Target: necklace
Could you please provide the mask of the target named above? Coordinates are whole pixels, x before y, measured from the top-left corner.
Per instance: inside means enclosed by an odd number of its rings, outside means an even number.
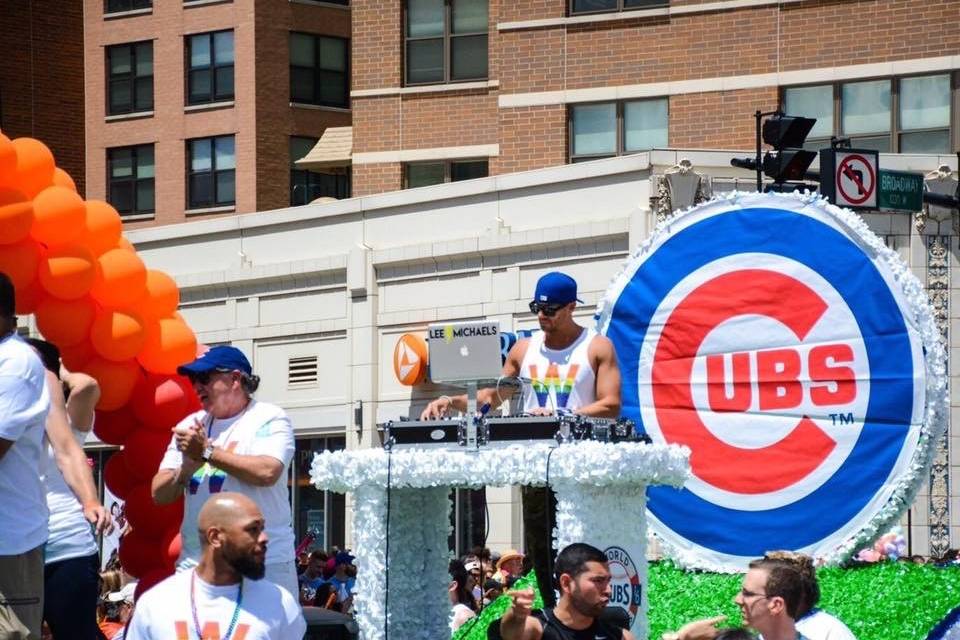
[[[190,594],[192,615],[198,640],[205,640],[199,623],[197,611],[195,595],[196,569],[191,573],[191,583]],[[225,636],[221,640],[229,640],[233,633],[235,627],[238,620],[242,598],[243,582],[243,578],[241,577],[235,608],[227,631]]]

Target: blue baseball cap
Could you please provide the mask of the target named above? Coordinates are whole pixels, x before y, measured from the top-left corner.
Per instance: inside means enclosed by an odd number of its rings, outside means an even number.
[[[568,304],[575,301],[583,303],[577,297],[577,283],[573,278],[566,274],[559,272],[549,272],[541,277],[537,282],[533,302],[537,303],[560,304]]]
[[[227,345],[219,345],[211,348],[192,362],[178,367],[177,373],[185,376],[207,372],[218,369],[232,371],[237,370],[247,374],[252,374],[252,368],[246,356],[237,348]]]

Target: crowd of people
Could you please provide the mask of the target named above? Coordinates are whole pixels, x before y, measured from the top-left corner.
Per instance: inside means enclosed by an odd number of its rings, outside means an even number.
[[[147,640],[176,637],[302,638],[306,626],[302,607],[318,607],[349,615],[353,611],[357,569],[349,550],[317,550],[296,558],[286,475],[294,453],[293,426],[282,408],[253,398],[260,381],[243,352],[231,346],[215,346],[177,369],[192,384],[202,407],[172,428],[170,444],[151,482],[152,498],[160,506],[184,498],[181,552],[173,575],[141,594],[113,557],[100,573],[97,537],[113,526],[111,514],[102,507],[82,445],[93,425],[99,389],[94,378],[64,370],[56,346],[42,340],[23,340],[16,331],[15,294],[11,281],[0,272],[0,516],[6,524],[0,532],[0,638],[40,638],[42,633],[59,640]],[[603,552],[586,544],[569,545],[553,559],[545,524],[556,505],[548,487],[524,491],[525,555],[513,549],[497,554],[481,547],[449,563],[450,630],[456,630],[505,592],[512,600],[506,615],[490,627],[490,638],[537,640],[604,637],[631,640],[632,633],[603,615],[610,599],[610,572]],[[517,343],[507,356],[503,376],[531,375],[562,363],[572,390],[562,398],[536,392],[524,398],[524,411],[536,415],[570,412],[616,418],[620,408],[619,373],[610,340],[573,322],[577,293],[575,280],[563,274],[550,272],[540,279],[530,306],[543,331]],[[665,640],[735,640],[752,637],[750,627],[765,640],[851,640],[855,636],[836,618],[816,608],[820,593],[809,557],[778,551],[753,561],[735,598],[746,628],[718,628],[719,618],[693,621],[664,636]],[[442,396],[423,409],[424,419],[466,408],[466,397]],[[515,582],[533,568],[545,608],[533,612],[533,590],[514,590]]]

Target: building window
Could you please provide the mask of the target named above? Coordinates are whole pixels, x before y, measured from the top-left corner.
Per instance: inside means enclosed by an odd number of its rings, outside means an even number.
[[[571,14],[579,14],[609,12],[626,11],[638,9],[664,7],[669,6],[669,0],[570,0],[569,10]]]
[[[293,163],[307,155],[317,142],[317,138],[294,136],[290,137],[290,203],[292,207],[307,204],[321,197],[330,197],[338,199],[350,198],[351,176],[349,168],[331,168],[329,172],[317,172],[299,168]]]
[[[292,102],[345,108],[349,107],[349,40],[341,38],[323,36],[301,33],[291,33],[289,42],[290,68],[290,93]]]
[[[488,160],[464,160],[410,163],[405,165],[405,188],[413,188],[485,177],[488,177]]]
[[[113,115],[149,111],[153,110],[153,42],[143,42],[110,46],[106,50],[108,76],[107,81],[108,90],[107,115]]]
[[[191,105],[233,100],[234,96],[234,44],[233,31],[221,31],[213,33],[206,33],[187,37],[186,55],[187,59],[187,104]]]
[[[810,149],[828,148],[831,136],[850,138],[851,146],[886,152],[915,153],[949,153],[951,149],[951,105],[953,101],[950,73],[802,87],[790,87],[783,90],[784,108],[787,114],[817,118],[817,122],[805,146]]]
[[[290,492],[296,539],[299,544],[309,533],[311,541],[306,550],[320,549],[327,550],[333,546],[344,547],[345,539],[345,498],[344,494],[327,491],[318,491],[310,481],[310,471],[315,454],[325,451],[341,450],[345,448],[345,437],[340,437],[296,439],[294,464],[291,465]]]
[[[902,78],[899,84],[899,131],[898,150],[902,153],[949,153],[951,149],[950,127],[951,117],[951,90],[949,73],[940,75]]]
[[[187,203],[189,209],[226,206],[235,204],[235,143],[233,135],[195,139],[187,141]]]
[[[152,214],[155,210],[155,185],[154,144],[133,146],[107,149],[108,181],[108,201],[122,216],[146,214]]]
[[[614,156],[668,146],[668,102],[666,98],[659,99],[585,104],[570,106],[570,157],[573,162]]]
[[[105,13],[115,13],[152,8],[152,0],[105,0]]]
[[[407,0],[405,16],[405,76],[407,85],[468,81],[486,79],[488,74],[488,4],[486,0]]]

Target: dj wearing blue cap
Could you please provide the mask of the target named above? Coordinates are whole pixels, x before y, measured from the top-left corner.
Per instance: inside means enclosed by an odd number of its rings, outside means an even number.
[[[231,346],[215,346],[195,360],[178,368],[178,374],[188,377],[201,402],[202,410],[187,416],[173,430],[173,437],[152,483],[153,498],[159,504],[167,504],[185,496],[184,516],[181,528],[182,550],[177,565],[177,571],[195,568],[201,556],[197,519],[201,508],[210,496],[223,492],[237,492],[249,497],[263,513],[268,541],[265,558],[267,579],[286,589],[295,597],[298,593],[291,511],[288,499],[287,473],[295,448],[291,422],[282,408],[252,398],[259,385],[259,377],[253,374],[249,361],[239,349]]]
[[[530,379],[531,385],[524,397],[523,412],[532,415],[550,415],[573,413],[594,417],[617,418],[620,413],[620,374],[613,345],[607,337],[576,323],[573,314],[578,301],[576,280],[562,272],[548,272],[539,279],[529,308],[537,317],[541,331],[517,342],[507,356],[501,375]],[[550,534],[544,527],[548,503],[545,489],[524,487],[524,522],[527,556],[533,558],[542,595],[548,605],[552,603],[553,589],[545,557],[550,554]],[[465,411],[467,407],[466,395],[452,397],[444,396],[430,403],[422,413],[421,419],[439,418],[455,410]],[[512,395],[512,390],[491,389],[478,392],[477,407],[489,403],[493,409]]]

